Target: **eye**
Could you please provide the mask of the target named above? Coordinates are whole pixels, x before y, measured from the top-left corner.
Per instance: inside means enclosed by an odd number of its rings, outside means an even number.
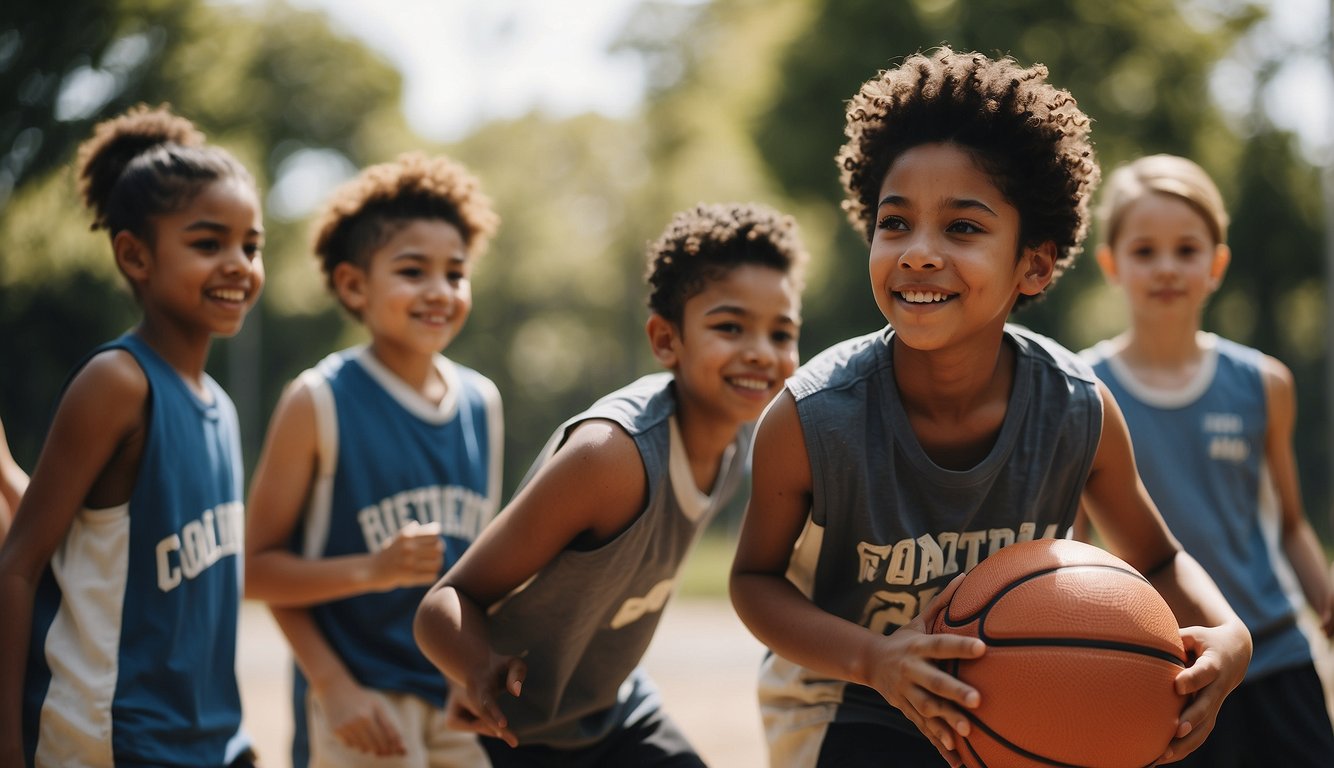
[[[1192,260],[1199,255],[1201,249],[1197,246],[1193,244],[1186,244],[1178,247],[1177,252],[1178,258],[1184,261],[1188,261]]]
[[[216,238],[203,238],[203,239],[192,241],[189,246],[198,251],[209,254],[218,252],[221,247],[221,241]]]
[[[787,330],[780,330],[772,332],[771,339],[774,343],[782,345],[790,344],[795,341],[797,337],[794,332]]]
[[[1132,247],[1130,252],[1131,256],[1138,260],[1146,261],[1152,258],[1153,254],[1153,250],[1150,246],[1144,245]]]
[[[893,231],[906,231],[908,228],[907,222],[900,216],[894,215],[888,215],[879,219],[877,223],[877,229]]]
[[[456,284],[465,280],[469,277],[466,272],[462,270],[451,270],[447,272],[447,278],[449,282]]]
[[[243,246],[243,251],[246,255],[248,259],[252,260],[260,256],[262,251],[262,243],[248,243]]]
[[[950,224],[946,229],[947,232],[958,234],[979,234],[985,231],[973,222],[966,220],[958,220]]]
[[[742,327],[740,323],[733,321],[723,321],[714,324],[710,327],[714,330],[721,333],[731,335],[736,335],[742,333]]]
[[[424,275],[424,271],[421,267],[413,265],[407,265],[396,270],[396,274],[412,279],[416,279]]]

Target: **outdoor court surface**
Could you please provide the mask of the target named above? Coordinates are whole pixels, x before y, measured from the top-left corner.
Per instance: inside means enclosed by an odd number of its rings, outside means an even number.
[[[727,600],[675,600],[668,606],[646,658],[646,666],[662,690],[668,713],[677,721],[708,764],[717,768],[763,768],[766,762],[755,691],[756,679],[763,649],[738,620]],[[290,694],[290,651],[264,605],[246,600],[242,610],[238,665],[246,724],[266,768],[290,768],[288,747],[291,733]]]
[[[669,604],[646,658],[646,666],[663,691],[667,711],[677,721],[708,764],[717,768],[765,768],[765,753],[755,694],[756,676],[763,649],[738,620],[727,600],[676,600]],[[290,695],[290,654],[284,639],[262,604],[247,600],[242,611],[238,666],[247,726],[266,768],[290,768],[288,746],[291,732]],[[1327,642],[1320,642],[1317,662],[1329,692],[1334,695],[1334,657]],[[1304,626],[1309,629],[1314,621],[1308,614]]]

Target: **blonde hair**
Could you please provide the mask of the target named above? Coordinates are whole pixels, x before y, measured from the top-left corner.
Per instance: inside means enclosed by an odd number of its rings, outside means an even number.
[[[1102,241],[1113,246],[1118,235],[1122,221],[1129,206],[1146,195],[1155,193],[1171,196],[1184,202],[1199,214],[1208,227],[1216,245],[1225,243],[1229,219],[1221,194],[1212,179],[1199,165],[1184,157],[1165,154],[1156,154],[1142,157],[1115,170],[1107,179],[1098,212]]]

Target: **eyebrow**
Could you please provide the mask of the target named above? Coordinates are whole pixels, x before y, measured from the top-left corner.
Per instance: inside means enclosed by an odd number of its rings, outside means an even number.
[[[203,231],[218,233],[226,233],[230,229],[225,225],[218,222],[207,220],[199,220],[188,225],[185,229],[186,232]],[[265,234],[262,229],[251,228],[246,231],[246,235],[251,235],[261,237]]]
[[[419,250],[411,249],[393,254],[390,260],[396,260],[409,259],[423,261],[429,260],[430,256]],[[450,264],[466,264],[469,260],[468,255],[465,253],[461,255],[453,254],[446,257],[446,262]]]
[[[746,316],[753,314],[742,307],[731,305],[721,305],[708,310],[704,313],[706,317],[721,314],[732,314]],[[779,315],[779,321],[794,325],[798,325],[797,321],[786,315]]]
[[[964,209],[979,210],[993,216],[999,215],[993,209],[981,201],[973,198],[947,198],[945,202],[944,208],[955,210]],[[908,199],[900,195],[890,194],[880,201],[879,206],[889,205],[904,206],[908,204]]]

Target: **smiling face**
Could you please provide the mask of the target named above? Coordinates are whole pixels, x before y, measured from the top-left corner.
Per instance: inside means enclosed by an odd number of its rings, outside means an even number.
[[[1208,223],[1198,210],[1177,196],[1163,193],[1150,193],[1130,203],[1122,215],[1115,242],[1099,249],[1097,258],[1109,281],[1123,288],[1136,324],[1170,323],[1174,326],[1197,326],[1207,299],[1219,286],[1229,260],[1228,247],[1216,243]]]
[[[997,338],[1020,293],[1037,295],[1051,279],[1054,248],[1049,244],[1036,248],[1019,249],[1020,222],[1018,211],[1006,199],[991,178],[965,149],[953,144],[932,143],[917,146],[902,153],[891,166],[882,183],[868,265],[876,302],[903,344],[919,350],[944,349],[982,335]]]
[[[334,274],[335,289],[346,307],[360,318],[372,336],[371,348],[382,361],[389,362],[404,356],[419,360],[430,357],[446,348],[458,335],[471,310],[471,260],[459,230],[452,224],[436,219],[415,219],[401,226],[373,252],[366,267],[347,262],[339,263]]]
[[[701,292],[687,298],[679,326],[655,314],[649,320],[649,334],[657,360],[675,373],[678,395],[686,407],[736,425],[756,419],[795,370],[798,360],[797,342],[800,322],[800,295],[790,276],[775,268],[745,263],[728,271],[722,278],[709,281]]]
[[[235,335],[240,329],[247,311],[255,304],[265,282],[261,253],[263,237],[260,209],[254,189],[237,179],[226,178],[204,184],[184,208],[152,219],[152,244],[145,243],[124,230],[116,235],[117,259],[135,287],[149,323],[159,319],[205,337]]]

